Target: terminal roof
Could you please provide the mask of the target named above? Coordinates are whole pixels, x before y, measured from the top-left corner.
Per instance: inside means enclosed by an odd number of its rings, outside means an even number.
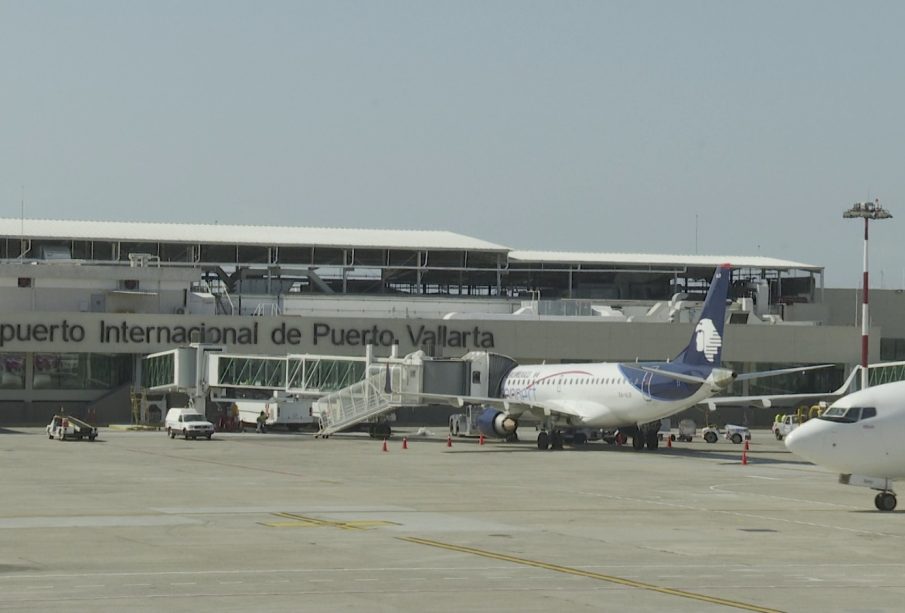
[[[513,250],[509,252],[509,261],[526,264],[538,264],[551,265],[559,263],[570,265],[581,264],[598,265],[610,265],[622,267],[673,267],[677,266],[698,267],[716,267],[728,262],[733,269],[750,268],[777,270],[791,269],[818,272],[823,272],[823,267],[799,262],[759,256],[670,255],[664,254],[615,253]]]
[[[609,266],[621,268],[713,268],[728,262],[735,269],[801,270],[822,273],[825,268],[811,264],[760,256],[728,256],[513,250],[505,246],[447,231],[358,229],[276,226],[96,221],[0,218],[0,237],[71,241],[94,241],[309,247],[320,247],[401,250],[461,250],[506,253],[510,264],[554,268],[559,264],[568,267],[586,265],[594,267]]]
[[[445,231],[358,229],[243,225],[91,221],[0,218],[0,235],[7,237],[20,237],[39,239],[223,244],[370,248],[387,249],[474,250],[507,252],[510,248],[463,235]]]

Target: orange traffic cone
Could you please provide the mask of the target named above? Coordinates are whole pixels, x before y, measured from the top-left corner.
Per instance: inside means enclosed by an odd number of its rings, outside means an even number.
[[[479,439],[479,445],[483,446],[485,443],[485,436],[481,432]]]
[[[748,463],[748,452],[747,448],[743,449],[743,450],[741,462],[742,465],[747,465]]]
[[[402,449],[404,450],[408,449],[407,437],[404,437],[403,440],[402,445]]]
[[[452,442],[451,435],[448,435],[447,440],[447,447],[452,447]]]
[[[672,448],[672,437],[671,435],[667,435],[667,448]]]
[[[385,438],[383,441],[382,451],[384,452],[388,452],[388,448],[387,441]]]
[[[746,451],[749,450],[749,440],[747,439],[745,439],[744,444],[744,448],[742,448]]]

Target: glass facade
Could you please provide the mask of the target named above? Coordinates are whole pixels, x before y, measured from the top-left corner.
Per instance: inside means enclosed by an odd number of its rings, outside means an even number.
[[[24,353],[0,353],[0,389],[25,389],[26,376],[25,372],[26,356]]]
[[[127,354],[56,353],[36,353],[32,355],[33,371],[31,384],[33,389],[48,390],[87,390],[110,389],[132,381],[132,356]]]

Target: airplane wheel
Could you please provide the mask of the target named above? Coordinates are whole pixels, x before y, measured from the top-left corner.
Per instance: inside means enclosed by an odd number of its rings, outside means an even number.
[[[639,451],[643,449],[645,444],[645,440],[641,434],[632,437],[632,445],[634,450]]]
[[[646,442],[648,450],[657,450],[659,443],[659,438],[658,433],[654,432],[649,432],[646,437]]]
[[[537,437],[537,446],[539,450],[544,450],[548,449],[549,445],[549,436],[547,432],[541,431]]]
[[[878,510],[886,512],[896,509],[897,501],[895,494],[888,492],[881,492],[875,496],[875,505]]]
[[[563,438],[561,433],[555,430],[550,437],[550,443],[551,449],[556,450],[563,450]]]

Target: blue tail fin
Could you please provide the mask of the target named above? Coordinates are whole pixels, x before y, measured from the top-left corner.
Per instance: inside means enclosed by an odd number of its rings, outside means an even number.
[[[723,264],[717,267],[704,303],[703,308],[689,343],[682,353],[675,360],[690,365],[713,366],[720,366],[725,318],[726,303],[730,278],[730,264]]]

